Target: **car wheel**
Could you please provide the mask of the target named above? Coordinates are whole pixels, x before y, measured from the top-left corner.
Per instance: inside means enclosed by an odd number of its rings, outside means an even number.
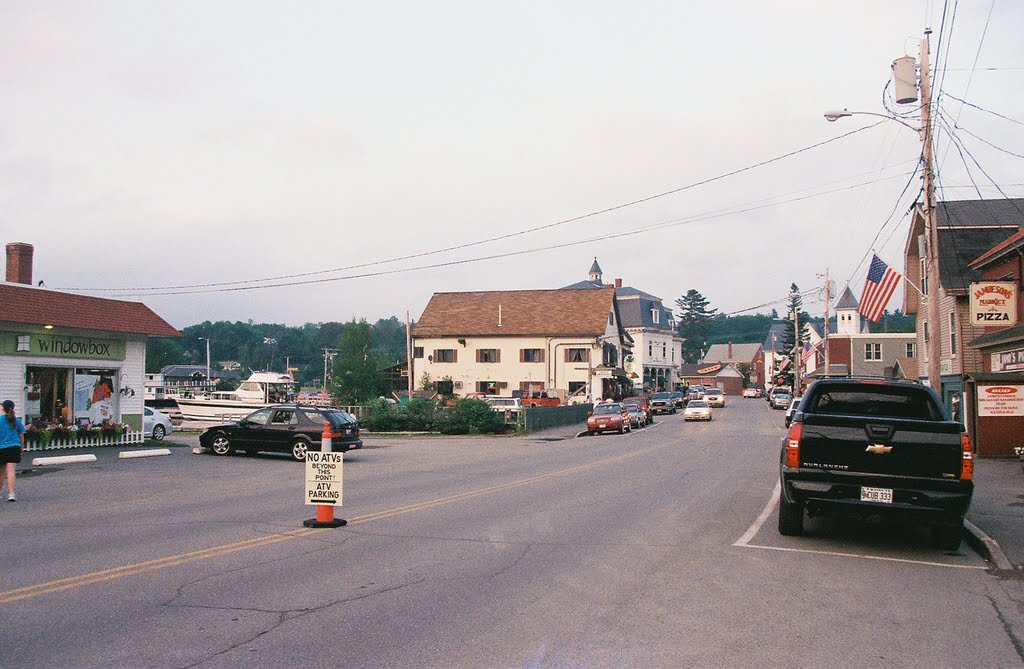
[[[217,432],[213,437],[211,444],[211,450],[218,455],[230,455],[234,452],[234,448],[230,442],[230,440],[226,433],[222,432]]]
[[[931,535],[933,543],[940,549],[948,551],[954,551],[959,549],[961,543],[963,531],[962,521],[959,525],[936,525],[931,528]]]
[[[804,509],[802,504],[787,502],[784,496],[780,496],[779,505],[778,530],[780,534],[788,536],[800,536],[803,532]]]
[[[165,435],[165,428],[161,425],[156,425],[153,429],[152,434],[152,438],[158,441],[162,440]]]
[[[302,439],[296,439],[292,444],[292,457],[297,461],[301,462],[306,460],[306,454],[309,448],[309,442]]]

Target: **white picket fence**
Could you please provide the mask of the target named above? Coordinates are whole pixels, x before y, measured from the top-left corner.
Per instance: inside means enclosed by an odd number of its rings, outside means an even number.
[[[136,445],[144,442],[143,432],[133,431],[125,433],[118,437],[113,435],[107,436],[102,435],[98,436],[89,435],[85,436],[76,435],[65,439],[55,437],[45,446],[38,440],[26,440],[24,451],[41,451],[61,449],[106,447],[107,446]]]

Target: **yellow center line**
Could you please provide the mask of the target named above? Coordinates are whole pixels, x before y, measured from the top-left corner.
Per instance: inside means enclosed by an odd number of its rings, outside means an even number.
[[[300,529],[291,531],[266,535],[246,540],[204,549],[40,583],[0,592],[0,604],[4,604],[88,585],[146,573],[184,564],[224,556],[232,553],[258,548],[276,543],[307,537],[327,531],[323,529]],[[586,464],[505,483],[381,511],[349,519],[348,525],[360,524],[424,510],[545,480],[568,475],[627,459],[647,451],[643,450],[612,457]]]

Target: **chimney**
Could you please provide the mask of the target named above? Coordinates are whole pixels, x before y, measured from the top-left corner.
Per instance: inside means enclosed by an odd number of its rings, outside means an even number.
[[[14,242],[6,245],[6,282],[19,283],[32,286],[33,245],[27,243],[19,242]]]
[[[621,288],[622,286],[622,279],[617,277],[614,281],[615,288]]]
[[[731,361],[733,360],[733,345],[731,341],[731,339],[728,343],[728,360]]]

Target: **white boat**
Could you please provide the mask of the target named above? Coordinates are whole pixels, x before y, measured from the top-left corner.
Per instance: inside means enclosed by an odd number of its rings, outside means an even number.
[[[271,372],[255,372],[234,391],[215,391],[189,398],[180,397],[176,399],[184,420],[203,421],[226,421],[237,420],[249,413],[268,405],[290,401],[294,388],[294,381],[291,375]]]

